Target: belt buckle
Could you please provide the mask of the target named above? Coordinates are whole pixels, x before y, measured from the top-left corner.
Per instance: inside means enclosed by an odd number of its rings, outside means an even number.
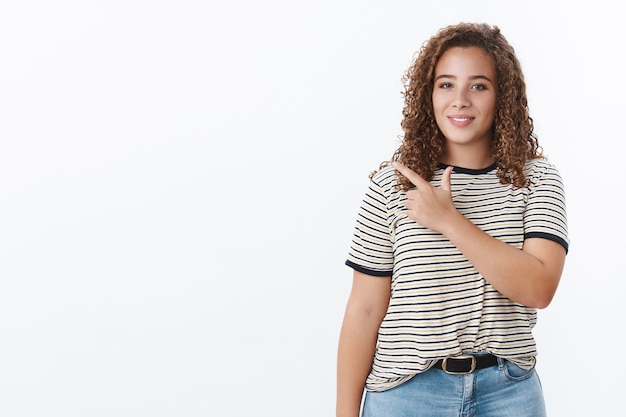
[[[449,357],[444,358],[442,362],[442,370],[448,374],[456,375],[465,374],[469,374],[473,372],[476,368],[476,357],[472,355],[466,355],[462,354],[457,356]],[[449,371],[447,368],[447,363],[448,359],[471,359],[471,363],[469,371],[465,372],[461,372]]]

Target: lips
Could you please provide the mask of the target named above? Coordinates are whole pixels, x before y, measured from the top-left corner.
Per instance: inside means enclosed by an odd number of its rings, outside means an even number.
[[[474,117],[466,116],[448,116],[448,120],[450,121],[453,126],[460,127],[464,127],[470,124],[474,119]]]

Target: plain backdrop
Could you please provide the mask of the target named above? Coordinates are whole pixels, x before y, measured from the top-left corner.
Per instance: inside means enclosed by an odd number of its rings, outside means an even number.
[[[624,225],[618,198],[623,184],[624,100],[626,94],[621,57],[626,30],[613,1],[351,1],[331,0],[309,1],[27,0],[0,4],[0,417],[252,416],[296,417],[334,415],[336,343],[353,273],[344,264],[357,211],[372,171],[397,148],[401,133],[402,77],[422,43],[443,26],[469,20],[496,24],[515,48],[526,75],[531,115],[545,153],[559,168],[566,184],[571,246],[558,294],[548,308],[541,311],[535,333],[540,353],[538,366],[550,416],[624,416],[622,354],[626,339],[623,293]]]

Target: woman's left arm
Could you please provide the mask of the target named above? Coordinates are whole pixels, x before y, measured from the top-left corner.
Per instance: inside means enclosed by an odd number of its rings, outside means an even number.
[[[492,286],[509,299],[529,307],[544,308],[549,305],[556,291],[563,270],[566,254],[564,247],[556,242],[541,238],[526,239],[521,250],[514,247],[487,234],[462,215],[454,206],[450,190],[450,179],[452,167],[448,167],[444,172],[440,188],[434,187],[414,172],[399,163],[394,163],[395,168],[417,187],[407,192],[407,204],[408,216],[422,225],[443,234],[453,243]]]
[[[487,234],[457,212],[458,216],[448,223],[444,229],[440,230],[465,256],[492,286],[502,294],[514,301],[529,307],[544,308],[549,305],[556,291],[563,270],[566,254],[564,247],[558,243],[542,238],[531,238],[524,241],[522,251]]]

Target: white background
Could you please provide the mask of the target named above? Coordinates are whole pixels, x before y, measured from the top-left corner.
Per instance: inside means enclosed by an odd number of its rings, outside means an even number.
[[[561,285],[551,307],[541,311],[535,334],[540,348],[539,366],[550,416],[624,416],[622,362],[625,335],[623,285],[624,228],[617,198],[623,185],[624,68],[621,59],[626,31],[613,2],[527,1],[219,1],[2,1],[0,8],[0,411],[1,417],[182,416],[334,416],[335,357],[338,334],[351,281],[351,272],[344,263],[357,210],[367,185],[367,176],[399,146],[402,76],[421,44],[441,27],[467,20],[497,24],[517,51],[526,75],[531,112],[546,155],[560,168],[567,187],[571,247]]]

